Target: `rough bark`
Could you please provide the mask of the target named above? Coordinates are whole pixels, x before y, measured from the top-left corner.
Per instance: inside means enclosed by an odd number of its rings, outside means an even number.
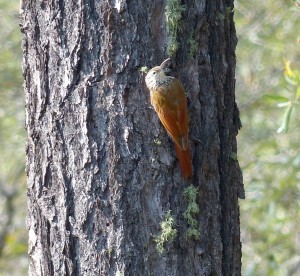
[[[236,158],[236,137],[240,123],[234,95],[235,79],[235,53],[236,39],[233,18],[233,0],[218,0],[185,1],[186,9],[184,13],[182,31],[177,34],[181,46],[173,60],[173,72],[184,84],[189,100],[191,148],[193,156],[194,176],[188,183],[182,179],[174,147],[150,106],[149,95],[144,83],[144,75],[138,70],[145,65],[151,67],[160,63],[166,57],[167,35],[164,10],[167,1],[108,0],[104,1],[51,1],[23,0],[21,4],[21,30],[23,34],[22,46],[24,53],[23,69],[25,82],[27,143],[28,212],[30,275],[209,275],[239,275],[241,266],[238,196],[242,196],[242,182],[240,170]],[[183,189],[192,184],[199,189],[197,200],[201,210],[197,217],[200,234],[199,241],[186,238],[187,224],[183,217],[188,202],[183,195]],[[169,209],[175,218],[178,235],[174,242],[167,244],[162,256],[157,252],[153,236],[160,234],[160,224]],[[189,37],[194,37],[197,48],[195,55],[189,52]]]

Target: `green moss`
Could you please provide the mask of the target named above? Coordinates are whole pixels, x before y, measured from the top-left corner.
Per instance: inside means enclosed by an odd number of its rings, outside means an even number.
[[[176,36],[172,37],[174,36],[169,36],[169,39],[167,51],[170,56],[174,55],[177,51],[179,47],[179,42],[178,44],[177,38]]]
[[[237,153],[235,152],[231,152],[230,154],[230,158],[236,161],[238,160],[237,155]]]
[[[140,68],[140,72],[147,74],[149,70],[147,66],[144,66]]]
[[[197,44],[193,34],[191,34],[188,40],[189,48],[189,56],[191,57],[195,57],[195,56],[197,52]]]
[[[232,14],[234,12],[234,8],[230,7],[226,7],[225,14],[225,18],[228,19],[231,13]]]
[[[218,14],[217,12],[217,18],[221,21],[223,21],[225,19],[225,15],[223,13],[219,12]]]
[[[199,240],[200,236],[200,233],[198,229],[194,228],[188,228],[187,232],[186,234],[187,238],[197,240]]]
[[[115,250],[114,247],[109,247],[111,248],[107,248],[105,251],[105,255],[106,253],[108,257],[111,258],[113,258],[111,257],[115,254]]]
[[[180,31],[182,27],[182,14],[186,9],[185,5],[181,5],[181,1],[179,0],[168,0],[167,2],[165,15],[166,15],[167,28],[169,37],[168,46],[167,50],[169,55],[172,56],[176,53],[179,47],[179,44],[177,40],[177,35],[178,31]]]
[[[161,254],[163,253],[166,241],[167,242],[171,242],[175,239],[177,235],[177,231],[174,227],[176,223],[175,224],[175,219],[171,216],[171,212],[169,211],[168,211],[165,216],[165,218],[163,222],[161,222],[161,234],[153,238],[156,243],[156,247],[158,252]]]
[[[226,7],[225,12],[224,14],[220,12],[220,13],[217,14],[218,19],[221,21],[225,20],[224,19],[228,20],[230,15],[234,12],[234,11],[235,10],[230,7]]]
[[[192,185],[191,185],[184,190],[184,196],[187,198],[188,204],[187,208],[183,215],[186,221],[189,225],[186,235],[188,238],[192,238],[198,241],[200,237],[200,233],[198,229],[198,224],[196,219],[195,218],[196,216],[200,211],[199,205],[197,204],[196,199],[198,192],[197,188],[196,188]]]
[[[152,141],[157,145],[160,146],[162,144],[161,140],[160,140],[156,138]]]

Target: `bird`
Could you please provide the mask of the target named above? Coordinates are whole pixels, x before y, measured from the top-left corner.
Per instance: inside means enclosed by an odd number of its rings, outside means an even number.
[[[170,59],[170,57],[162,62],[160,66],[156,66],[149,70],[150,71],[146,74],[145,81],[146,85],[150,92],[150,96],[151,104],[156,112],[162,124],[173,141],[174,142],[176,151],[180,166],[182,177],[185,179],[192,177],[192,163],[188,133],[189,131],[189,119],[187,105],[187,101],[184,88],[178,79],[172,76],[165,75],[166,68],[165,68]]]

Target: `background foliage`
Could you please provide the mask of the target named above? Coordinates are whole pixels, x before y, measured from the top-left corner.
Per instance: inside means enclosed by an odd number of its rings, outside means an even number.
[[[240,110],[243,127],[238,137],[239,145],[239,159],[243,170],[246,193],[246,200],[241,202],[241,208],[243,252],[243,275],[300,275],[300,171],[300,160],[299,149],[300,145],[299,110],[297,96],[297,84],[293,84],[289,78],[294,78],[288,70],[287,61],[291,61],[291,68],[299,68],[300,9],[295,1],[273,0],[257,1],[240,0],[236,2],[235,18],[239,42],[237,50],[237,99]],[[294,105],[289,122],[287,119],[289,104]],[[285,127],[289,126],[289,131],[285,133]],[[276,132],[281,126],[281,133]]]
[[[25,141],[24,118],[24,95],[22,85],[20,37],[18,22],[18,10],[19,4],[17,0],[11,1],[0,0],[0,107],[0,208],[0,275],[14,275],[27,274],[27,232],[25,228],[26,204],[26,189],[24,167],[24,145]]]
[[[299,149],[300,145],[298,96],[300,97],[299,76],[296,70],[300,67],[299,35],[300,25],[300,16],[299,1],[277,0],[254,1],[241,0],[236,1],[235,18],[239,42],[237,50],[237,99],[240,109],[243,127],[238,137],[239,147],[239,160],[243,170],[247,199],[241,202],[242,235],[243,247],[243,275],[300,275],[300,169],[300,160]],[[26,189],[24,169],[25,134],[24,125],[24,95],[22,85],[20,37],[18,22],[19,0],[0,0],[0,157],[0,275],[27,275],[27,233],[25,229],[26,205]],[[292,112],[288,112],[289,106],[293,106]],[[276,132],[281,126],[281,133]],[[291,64],[289,71],[288,60]]]

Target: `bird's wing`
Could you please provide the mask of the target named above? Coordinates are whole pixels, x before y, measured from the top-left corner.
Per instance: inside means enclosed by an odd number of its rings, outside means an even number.
[[[161,97],[163,92],[158,91],[156,98],[152,99],[156,111],[163,125],[173,140],[182,150],[186,150],[188,147],[188,119],[187,106],[185,94],[183,87],[177,79],[174,80],[169,88],[169,90],[165,97]]]

